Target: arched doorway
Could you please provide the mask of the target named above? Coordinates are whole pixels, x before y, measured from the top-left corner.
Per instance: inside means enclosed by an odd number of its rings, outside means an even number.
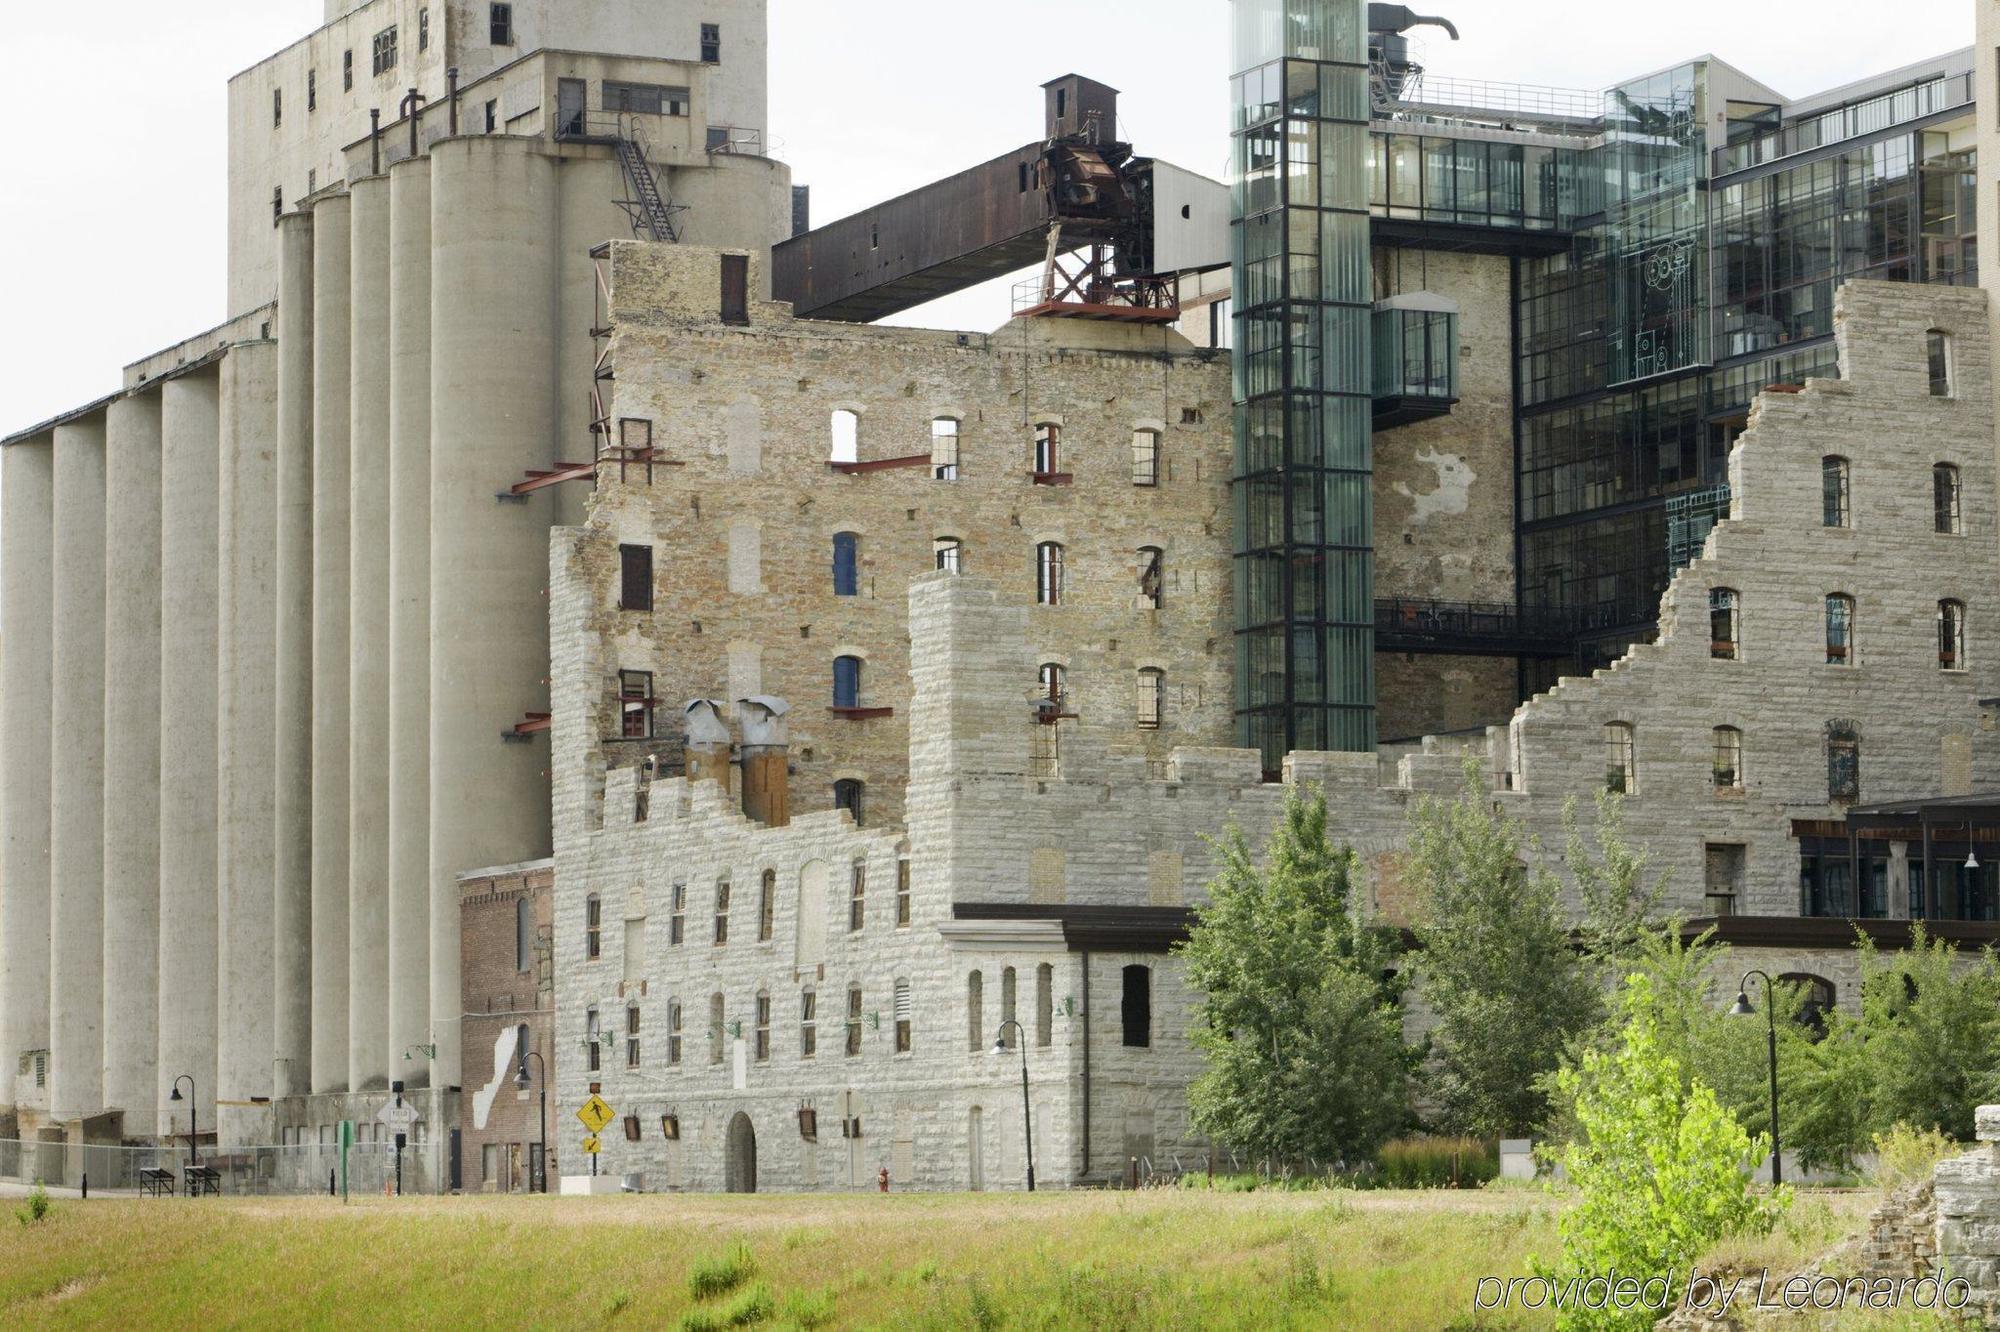
[[[753,1193],[757,1191],[756,1137],[750,1118],[745,1112],[739,1112],[732,1118],[727,1132],[725,1170],[726,1191],[732,1193]]]

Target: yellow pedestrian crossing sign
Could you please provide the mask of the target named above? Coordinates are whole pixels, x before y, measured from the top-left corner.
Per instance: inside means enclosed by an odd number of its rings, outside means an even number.
[[[586,1128],[593,1136],[602,1131],[615,1118],[613,1109],[598,1095],[592,1093],[577,1111],[577,1116]],[[586,1150],[595,1150],[594,1146]]]
[[[599,1137],[594,1133],[584,1137],[582,1149],[586,1154],[597,1155],[601,1150]]]

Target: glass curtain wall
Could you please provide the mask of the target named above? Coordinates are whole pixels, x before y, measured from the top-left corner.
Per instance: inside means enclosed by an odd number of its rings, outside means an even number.
[[[1369,92],[1363,0],[1234,0],[1235,177],[1232,220],[1235,338],[1235,454],[1232,485],[1236,522],[1237,709],[1241,742],[1260,750],[1270,773],[1290,750],[1372,751],[1375,746],[1370,332],[1372,295],[1368,221]]]

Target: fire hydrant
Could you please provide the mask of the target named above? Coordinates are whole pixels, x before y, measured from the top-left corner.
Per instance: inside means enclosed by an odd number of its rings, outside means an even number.
[[[890,1188],[890,1173],[885,1165],[878,1171],[878,1187],[880,1192],[886,1194]]]

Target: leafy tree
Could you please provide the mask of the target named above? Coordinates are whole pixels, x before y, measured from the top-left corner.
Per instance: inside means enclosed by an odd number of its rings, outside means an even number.
[[[1579,931],[1590,954],[1603,960],[1614,975],[1623,975],[1621,964],[1637,955],[1661,924],[1655,917],[1670,881],[1664,874],[1648,884],[1649,849],[1630,847],[1624,832],[1624,795],[1606,790],[1597,794],[1598,821],[1592,838],[1587,841],[1580,827],[1575,797],[1566,800],[1563,811],[1566,858],[1578,893],[1581,916]]]
[[[1328,842],[1325,794],[1315,788],[1307,796],[1291,790],[1258,865],[1240,829],[1233,827],[1215,844],[1222,864],[1186,941],[1179,946],[1189,985],[1202,995],[1191,1037],[1207,1064],[1188,1092],[1191,1116],[1197,1131],[1249,1153],[1292,1161],[1358,1162],[1407,1122],[1409,1057],[1402,1039],[1397,984],[1382,979],[1394,956],[1384,933],[1359,924],[1351,901],[1355,856],[1351,849]]]
[[[1425,949],[1420,962],[1423,1000],[1436,1016],[1426,1080],[1446,1129],[1488,1137],[1524,1134],[1540,1127],[1549,1114],[1547,1076],[1556,1068],[1568,1041],[1600,1020],[1600,989],[1576,948],[1562,910],[1560,884],[1547,869],[1524,865],[1522,826],[1496,812],[1483,789],[1478,760],[1467,760],[1463,786],[1454,800],[1421,797],[1412,813],[1405,881],[1420,890],[1424,911],[1416,932]]]
[[[1580,1131],[1560,1157],[1579,1200],[1559,1220],[1562,1248],[1558,1265],[1537,1264],[1542,1274],[1562,1280],[1616,1275],[1644,1278],[1687,1269],[1715,1241],[1745,1231],[1768,1233],[1790,1201],[1788,1192],[1762,1200],[1749,1188],[1748,1173],[1768,1150],[1768,1140],[1749,1136],[1700,1078],[1689,1079],[1661,1036],[1658,999],[1647,976],[1635,973],[1622,988],[1623,1025],[1618,1049],[1586,1051],[1579,1066],[1560,1074],[1561,1087],[1571,1095]],[[1657,1310],[1570,1306],[1558,1320],[1564,1329],[1651,1328]]]

